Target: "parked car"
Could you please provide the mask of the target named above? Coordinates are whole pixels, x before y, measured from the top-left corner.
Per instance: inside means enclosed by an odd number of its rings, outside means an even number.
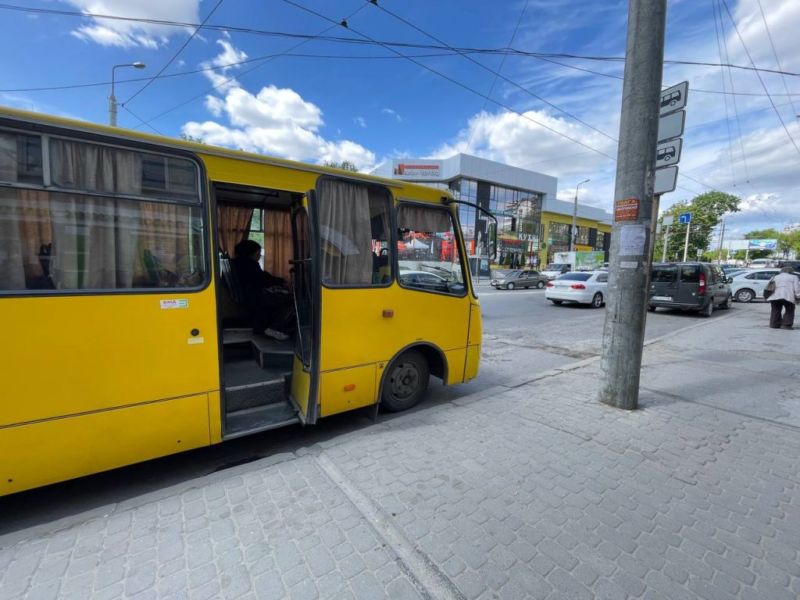
[[[550,280],[556,279],[557,277],[570,271],[571,269],[571,265],[564,263],[549,263],[541,272]]]
[[[707,317],[712,315],[714,308],[729,309],[732,297],[728,278],[719,266],[710,263],[688,262],[686,263],[658,263],[653,265],[649,292],[648,309],[652,312],[659,307],[679,309],[686,311],[698,312]]]
[[[564,302],[588,304],[595,308],[600,308],[605,302],[609,272],[601,271],[593,271],[591,272],[572,272],[564,274],[547,283],[545,297],[556,305],[560,305]]]
[[[514,270],[492,279],[490,283],[494,288],[501,289],[512,290],[516,288],[526,288],[535,287],[539,289],[544,288],[548,280],[546,276],[534,270]]]
[[[770,280],[780,272],[780,269],[774,268],[762,269],[749,270],[733,277],[733,281],[731,285],[731,290],[734,300],[745,303],[750,302],[759,298],[763,299],[763,295],[764,289]]]

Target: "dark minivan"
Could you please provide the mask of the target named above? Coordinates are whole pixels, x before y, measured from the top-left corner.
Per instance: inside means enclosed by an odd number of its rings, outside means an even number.
[[[729,309],[732,301],[729,280],[720,267],[711,263],[688,262],[686,263],[657,263],[652,266],[648,305],[649,311],[655,311],[658,307],[678,309],[698,312],[707,317],[712,315],[714,308]]]

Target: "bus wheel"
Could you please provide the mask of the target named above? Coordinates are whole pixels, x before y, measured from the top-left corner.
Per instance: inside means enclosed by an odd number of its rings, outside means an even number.
[[[397,412],[411,408],[418,403],[427,388],[429,380],[429,367],[425,358],[418,352],[412,350],[404,353],[394,361],[385,376],[381,398],[382,406],[390,412]]]

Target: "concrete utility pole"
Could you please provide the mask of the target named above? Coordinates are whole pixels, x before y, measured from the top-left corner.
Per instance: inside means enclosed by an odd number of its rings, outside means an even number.
[[[610,271],[604,332],[602,364],[603,380],[599,397],[601,402],[623,409],[637,409],[646,314],[647,290],[652,252],[651,221],[658,216],[653,210],[653,197],[663,63],[666,11],[666,0],[629,0],[628,28],[615,192],[615,217],[612,235]]]
[[[667,223],[665,231],[662,252],[662,262],[666,262],[667,258],[667,247],[669,239],[671,225]]]
[[[722,260],[723,245],[725,232],[725,221],[726,220],[722,219],[722,223],[721,230],[719,245],[718,264],[721,264]]]

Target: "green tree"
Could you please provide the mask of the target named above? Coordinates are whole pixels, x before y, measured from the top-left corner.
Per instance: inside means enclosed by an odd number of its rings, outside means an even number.
[[[340,162],[332,161],[327,161],[322,164],[327,167],[334,168],[347,171],[355,172],[359,171],[356,165],[352,162],[345,160]]]
[[[657,260],[662,256],[665,228],[663,224],[663,217],[668,215],[674,217],[667,246],[667,259],[680,261],[683,257],[686,226],[679,223],[679,215],[685,213],[691,213],[692,217],[689,239],[688,259],[693,260],[701,253],[709,249],[714,228],[719,224],[722,216],[727,213],[739,211],[740,197],[716,191],[712,191],[696,196],[692,200],[676,203],[666,210],[659,219],[661,233],[656,240],[654,256]]]
[[[181,133],[180,138],[185,141],[201,144],[205,144],[204,140],[202,138],[189,135],[185,133]]]

